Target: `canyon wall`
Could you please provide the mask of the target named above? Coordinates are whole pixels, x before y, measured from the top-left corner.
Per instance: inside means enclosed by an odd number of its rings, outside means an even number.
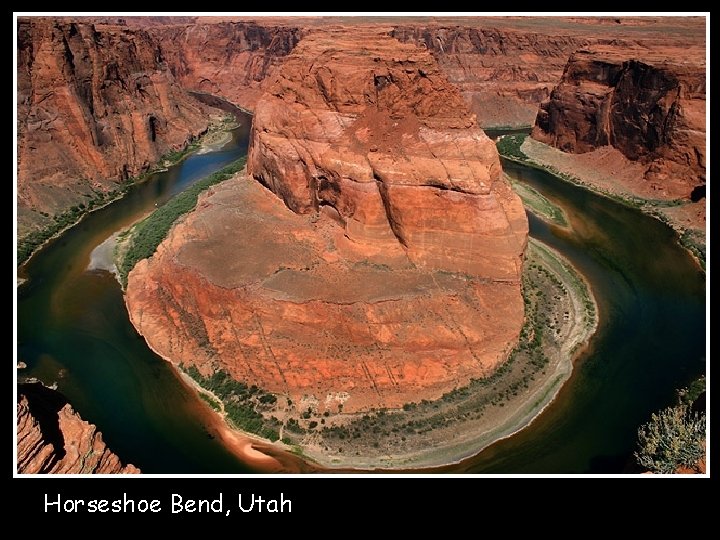
[[[505,360],[517,340],[524,317],[519,275],[529,227],[521,202],[503,177],[495,145],[477,126],[459,91],[446,80],[429,52],[391,38],[383,28],[353,27],[309,31],[281,65],[256,106],[247,172],[260,182],[241,176],[210,189],[194,210],[177,224],[152,258],[140,262],[129,274],[126,299],[133,324],[159,354],[185,367],[196,366],[205,377],[222,369],[234,378],[288,398],[295,415],[306,410],[354,412],[436,398],[476,377],[487,376]],[[279,400],[278,418],[288,414]]]
[[[596,46],[578,51],[570,57],[561,81],[539,111],[533,137],[569,153],[586,153],[607,145],[614,147],[627,158],[645,165],[644,180],[654,186],[659,196],[690,198],[692,191],[705,185],[706,103],[704,50],[692,47],[622,48]]]
[[[667,45],[704,47],[704,19],[696,17],[574,17],[460,17],[450,19],[436,18],[432,21],[398,23],[391,34],[402,41],[414,43],[430,50],[449,80],[460,88],[482,127],[533,126],[539,104],[547,98],[562,76],[568,57],[576,50],[593,45],[607,45],[619,50],[636,47],[661,49]]]
[[[173,74],[183,87],[199,92],[220,96],[241,107],[252,111],[263,90],[263,83],[295,46],[302,35],[298,26],[268,23],[238,22],[225,21],[207,22],[198,21],[192,24],[172,25],[156,25],[148,29],[160,48]]]
[[[21,238],[37,227],[51,225],[54,216],[118,188],[120,181],[143,172],[166,152],[176,150],[208,126],[208,110],[185,93],[185,89],[219,96],[252,111],[275,71],[307,32],[322,32],[331,22],[321,18],[285,19],[281,18],[235,21],[218,18],[111,17],[107,18],[20,18],[18,25],[18,224]],[[704,47],[702,18],[653,18],[594,19],[468,17],[426,20],[398,19],[377,21],[373,26],[403,41],[426,49],[432,54],[449,82],[459,87],[481,127],[533,125],[539,103],[548,98],[551,89],[558,84],[569,55],[577,49],[600,43],[620,49],[685,44]]]
[[[72,408],[65,398],[59,393],[38,383],[25,383],[19,385],[17,407],[17,472],[21,474],[47,473],[58,474],[126,474],[137,473],[141,471],[132,465],[123,465],[119,458],[107,447],[95,426],[83,420]]]
[[[428,26],[401,25],[394,28],[391,34],[400,40],[417,44],[431,51],[450,82],[458,86],[483,127],[501,126],[505,127],[533,125],[538,105],[549,96],[550,91],[560,78],[569,55],[572,51],[589,43],[588,37],[558,34],[475,26],[471,23],[466,25]]]
[[[144,30],[85,22],[67,22],[43,18],[19,19],[18,26],[18,112],[18,222],[20,238],[36,227],[49,224],[53,216],[118,187],[118,183],[146,170],[168,151],[181,149],[192,138],[207,129],[209,118],[208,109],[186,93],[177,83],[167,67],[160,48]]]

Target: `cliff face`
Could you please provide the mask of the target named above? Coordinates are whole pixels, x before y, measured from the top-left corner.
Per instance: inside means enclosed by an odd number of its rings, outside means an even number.
[[[138,473],[141,471],[132,465],[123,465],[118,457],[105,444],[95,426],[85,421],[74,411],[61,394],[38,383],[20,384],[18,393],[17,412],[17,471],[22,474],[44,473],[57,474],[125,474]]]
[[[300,38],[301,32],[297,27],[280,25],[237,22],[216,22],[212,23],[199,23],[175,26],[159,26],[148,29],[158,44],[175,77],[185,88],[220,96],[239,106],[252,110],[263,91],[262,83],[292,50]]]
[[[52,215],[88,201],[88,197],[111,190],[116,182],[138,175],[168,151],[183,147],[189,139],[207,129],[209,111],[180,88],[165,65],[160,49],[144,31],[98,24],[64,22],[45,19],[19,20],[18,27],[18,208],[21,236],[36,225],[46,223]]]
[[[663,48],[669,45],[704,47],[704,19],[689,17],[624,17],[620,18],[508,17],[461,17],[446,21],[440,19],[428,24],[398,24],[391,33],[395,38],[429,49],[450,81],[459,87],[483,127],[504,126],[526,126],[534,124],[538,105],[549,97],[550,92],[559,82],[569,56],[576,50],[596,45],[607,45],[619,50],[637,47]]]
[[[533,137],[569,153],[585,153],[610,144],[626,157],[646,165],[645,180],[656,185],[658,191],[674,197],[689,197],[694,188],[705,185],[705,69],[703,51],[692,48],[666,48],[655,50],[632,48],[596,47],[576,52],[569,60],[560,83],[539,111]]]
[[[370,244],[391,253],[405,253],[413,263],[447,270],[462,271],[495,279],[518,280],[521,257],[528,225],[521,204],[501,177],[501,169],[494,143],[479,129],[456,88],[445,79],[431,55],[413,46],[402,45],[376,29],[327,31],[310,33],[287,59],[277,77],[256,107],[247,171],[281,197],[294,212],[307,213],[327,205],[337,214],[351,243]]]
[[[393,28],[392,35],[403,42],[415,43],[431,52],[450,82],[459,86],[481,126],[524,126],[533,124],[539,103],[546,99],[562,73],[570,52],[589,43],[588,37],[547,32],[519,31],[467,25],[437,26],[403,26]]]
[[[197,366],[206,376],[222,368],[235,378],[291,398],[297,408],[348,412],[436,398],[475,377],[486,376],[507,358],[522,326],[523,308],[519,277],[528,224],[520,201],[503,179],[495,146],[476,125],[459,92],[442,76],[430,53],[400,43],[376,29],[326,29],[308,34],[289,55],[256,108],[248,169],[273,192],[242,176],[213,188],[169,235],[152,258],[139,263],[129,276],[126,298],[132,321],[156,351],[178,363]]]

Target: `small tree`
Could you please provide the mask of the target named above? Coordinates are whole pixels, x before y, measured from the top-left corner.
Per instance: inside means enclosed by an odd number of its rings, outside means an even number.
[[[692,468],[705,455],[706,417],[705,413],[691,413],[687,405],[681,404],[674,407],[669,407],[657,413],[653,413],[650,421],[638,429],[638,449],[634,454],[637,461],[640,465],[655,473],[673,473],[682,465]]]

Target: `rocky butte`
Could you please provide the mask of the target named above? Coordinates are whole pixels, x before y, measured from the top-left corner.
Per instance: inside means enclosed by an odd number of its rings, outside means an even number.
[[[17,473],[91,474],[140,473],[139,469],[130,464],[124,466],[119,458],[106,446],[101,434],[95,426],[83,420],[73,409],[63,395],[38,383],[24,383],[19,386],[17,406]]]
[[[496,147],[478,126],[457,88],[449,83],[428,51],[394,40],[383,28],[327,28],[308,32],[287,57],[256,106],[247,177],[241,176],[215,187],[199,201],[197,209],[179,222],[152,258],[140,262],[129,275],[126,300],[133,322],[154,350],[175,363],[198,368],[206,376],[222,369],[236,379],[288,398],[291,408],[350,412],[439,398],[443,393],[488,374],[501,364],[517,341],[524,317],[519,275],[529,227],[521,202],[503,178]]]

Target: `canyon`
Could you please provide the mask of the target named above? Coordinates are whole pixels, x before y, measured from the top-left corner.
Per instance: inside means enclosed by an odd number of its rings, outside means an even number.
[[[56,223],[64,212],[79,214],[107,200],[208,130],[221,98],[254,114],[247,170],[201,195],[196,208],[177,222],[152,257],[140,261],[130,274],[125,299],[132,323],[153,350],[180,369],[208,380],[220,373],[261,393],[256,410],[279,426],[319,424],[342,427],[350,417],[434,401],[497,372],[517,345],[525,318],[521,280],[529,225],[521,202],[504,175],[496,148],[482,128],[534,127],[523,148],[563,169],[617,179],[626,194],[680,205],[665,210],[705,237],[705,106],[704,21],[700,18],[622,18],[465,18],[356,20],[316,18],[247,20],[155,17],[81,20],[30,18],[18,22],[18,236],[20,240]],[[140,472],[131,465],[124,466],[102,441],[101,434],[58,398],[50,436],[27,393],[18,394],[18,472]],[[324,452],[314,439],[313,456],[322,462]]]
[[[181,86],[194,91],[219,96],[244,109],[253,110],[264,89],[264,83],[292,50],[301,38],[303,31],[297,24],[238,22],[223,21],[207,22],[200,21],[189,24],[160,24],[150,27],[148,31],[160,48],[170,71]]]
[[[60,393],[37,382],[22,383],[18,390],[17,413],[17,473],[24,474],[136,474],[141,472],[131,464],[123,465],[120,459],[108,448],[96,426],[83,420]]]
[[[103,203],[123,189],[125,182],[138,177],[208,128],[209,110],[190,95],[188,90],[219,96],[252,112],[276,70],[305,34],[340,20],[348,30],[367,21],[399,40],[429,50],[450,83],[457,85],[482,128],[533,126],[537,109],[560,80],[568,58],[576,49],[603,44],[618,50],[652,50],[666,45],[704,47],[701,18],[592,18],[472,17],[450,18],[268,18],[252,20],[212,17],[134,17],[56,18],[37,17],[18,19],[18,236],[29,244],[23,258],[50,234],[75,221],[84,212]]]
[[[108,193],[121,187],[122,183],[146,171],[168,152],[183,149],[187,143],[208,127],[208,110],[179,86],[167,69],[158,46],[146,32],[125,27],[81,22],[64,22],[42,18],[18,21],[18,112],[18,233],[21,240],[37,229],[52,224],[55,217],[70,210],[78,211],[109,198]]]

